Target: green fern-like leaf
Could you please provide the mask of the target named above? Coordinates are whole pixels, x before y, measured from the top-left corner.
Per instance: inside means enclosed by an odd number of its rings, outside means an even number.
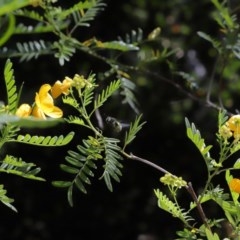
[[[105,136],[104,140],[105,150],[105,157],[104,159],[105,163],[103,167],[104,167],[104,171],[102,177],[99,179],[104,178],[107,188],[111,191],[113,191],[112,183],[111,179],[113,179],[118,182],[120,182],[120,177],[122,176],[121,169],[123,167],[122,163],[118,162],[122,160],[122,156],[118,153],[122,150],[121,149],[117,144],[119,143],[119,140],[118,139],[110,138],[106,138]]]
[[[10,198],[5,194],[7,194],[7,190],[4,189],[4,185],[0,184],[0,201],[5,205],[14,211],[17,212],[17,210],[12,204],[13,201],[14,203],[14,200]]]
[[[28,61],[34,58],[36,59],[37,58],[41,55],[47,55],[51,53],[50,45],[43,40],[39,40],[37,41],[31,41],[22,43],[18,42],[16,45],[17,49],[17,53],[15,53],[15,57],[16,56],[20,57],[20,61]],[[14,53],[12,54],[13,56],[14,54]]]
[[[145,122],[140,123],[140,121],[142,117],[142,115],[137,116],[134,122],[130,124],[130,127],[128,131],[125,136],[124,145],[123,149],[133,141],[136,136],[136,134],[140,131],[142,127],[145,123]]]
[[[195,90],[199,88],[198,81],[197,82],[197,77],[193,74],[181,71],[177,71],[179,72],[176,72],[176,74],[182,77],[186,82],[187,87],[192,90]]]
[[[94,109],[96,109],[103,105],[104,102],[111,96],[112,96],[112,95],[121,85],[121,81],[119,80],[114,80],[116,81],[112,81],[108,87],[107,85],[107,88],[103,90],[102,91],[98,96],[96,100],[94,102]]]
[[[212,147],[211,145],[207,146],[206,145],[204,139],[202,138],[200,133],[199,130],[197,130],[193,122],[191,125],[187,118],[185,118],[185,122],[187,130],[187,135],[189,139],[193,142],[200,152],[205,160],[209,160],[211,159],[210,154],[210,152],[209,152]]]
[[[16,10],[14,14],[17,16],[19,16],[27,18],[40,22],[44,21],[44,17],[42,15],[35,11],[26,9],[26,8],[22,9],[18,9],[17,12]]]
[[[55,30],[54,27],[54,26],[47,24],[49,25],[45,25],[45,23],[41,23],[41,22],[34,26],[30,25],[25,25],[22,23],[18,24],[15,29],[14,32],[14,34],[35,34],[44,33],[53,32]],[[60,25],[60,29],[65,29],[68,25],[67,23]]]
[[[14,71],[12,67],[13,66],[12,62],[8,59],[6,62],[4,70],[4,75],[6,87],[7,92],[8,104],[9,112],[14,114],[16,110],[17,106],[17,102],[18,98],[17,89],[14,76]]]
[[[53,49],[56,53],[53,55],[59,60],[59,64],[62,66],[63,66],[65,62],[70,60],[70,59],[76,51],[75,44],[75,40],[71,38],[61,35],[62,37],[60,40],[53,43]]]
[[[136,88],[136,86],[133,82],[128,79],[124,77],[122,77],[120,78],[121,82],[121,91],[120,93],[124,98],[122,102],[123,102],[123,104],[127,103],[135,112],[137,114],[139,113],[138,106],[137,108],[138,103],[135,96],[134,92]]]
[[[214,15],[215,19],[222,28],[223,26],[223,28],[227,26],[228,28],[232,30],[234,27],[235,26],[234,23],[236,21],[233,15],[232,17],[226,2],[224,1],[219,2],[219,0],[211,0],[215,7],[219,12],[219,13]]]
[[[193,220],[191,216],[188,215],[188,213],[183,211],[183,209],[181,209],[174,203],[165,195],[158,189],[157,188],[154,192],[158,200],[158,204],[159,208],[160,208],[169,213],[174,217],[176,217],[180,219],[180,220],[184,222],[189,222],[187,221]]]
[[[136,46],[132,44],[121,41],[113,41],[109,42],[102,42],[99,47],[106,49],[116,50],[121,51],[129,51],[138,50],[140,49]]]
[[[72,207],[73,203],[73,192],[74,186],[83,193],[87,193],[86,185],[91,185],[91,178],[95,176],[94,172],[97,168],[96,162],[99,160],[104,160],[104,166],[103,164],[104,171],[100,179],[104,179],[105,182],[109,190],[112,191],[113,190],[112,183],[112,179],[118,182],[120,181],[121,172],[122,164],[118,161],[122,160],[122,156],[119,153],[121,149],[118,145],[119,141],[118,139],[98,137],[98,138],[89,137],[87,140],[83,140],[83,144],[77,146],[79,152],[73,151],[68,151],[68,155],[65,159],[67,163],[65,164],[61,164],[60,167],[63,171],[68,173],[74,176],[72,181],[63,181],[61,180],[57,181],[53,181],[52,184],[57,187],[67,188],[67,194],[69,203]]]
[[[203,32],[199,31],[196,33],[202,38],[206,40],[211,43],[214,48],[220,53],[222,52],[222,50],[221,43],[218,41],[214,39],[209,35]]]
[[[18,159],[10,155],[7,155],[2,162],[0,166],[0,172],[5,172],[5,173],[17,175],[22,177],[34,180],[46,181],[43,178],[35,176],[40,172],[40,168],[32,168],[36,166],[35,165],[34,163],[27,163],[23,161],[21,160],[23,159]]]
[[[79,107],[79,104],[76,99],[71,97],[72,96],[64,96],[62,99],[64,104],[67,104],[71,106],[76,109],[80,108]]]
[[[140,43],[141,41],[142,43],[143,37],[143,33],[142,29],[138,28],[137,30],[132,30],[130,34],[128,34],[130,33],[126,34],[125,39],[124,39],[120,37],[118,37],[119,40],[128,43],[126,44],[131,44],[136,45]]]
[[[93,95],[95,88],[93,87],[85,87],[82,93],[83,97],[82,95],[82,103],[84,107],[85,107],[93,102]],[[89,76],[87,80],[94,86],[96,79],[94,74],[93,74]]]
[[[85,125],[84,122],[85,121],[81,118],[74,116],[69,115],[67,119],[65,119],[68,123],[73,124],[81,125]]]
[[[99,141],[91,137],[87,140],[83,140],[83,145],[78,145],[77,147],[79,152],[71,151],[73,150],[68,151],[68,155],[65,159],[68,164],[61,164],[60,167],[63,171],[75,176],[72,181],[53,181],[52,184],[57,187],[68,188],[67,193],[69,204],[73,207],[73,188],[74,186],[82,192],[86,194],[87,192],[85,185],[87,184],[90,185],[91,183],[90,177],[94,177],[94,171],[97,167],[95,161],[102,158],[101,153],[103,150],[102,145],[94,145]]]
[[[22,143],[35,145],[42,146],[50,147],[57,146],[62,146],[67,144],[72,140],[74,136],[74,132],[71,132],[67,134],[69,135],[63,136],[64,135],[56,136],[38,136],[36,135],[32,136],[29,134],[23,135],[19,135],[17,138],[17,139],[11,141]]]
[[[227,113],[227,111],[223,109],[224,110],[220,110],[218,116],[218,124],[219,128],[226,122],[228,118]]]
[[[101,12],[106,5],[106,4],[99,0],[95,1],[88,1],[80,2],[76,4],[71,8],[67,9],[68,10],[63,11],[63,14],[68,15],[72,14],[75,24],[74,28],[82,26],[88,27],[90,26],[89,22],[95,19],[100,10]]]

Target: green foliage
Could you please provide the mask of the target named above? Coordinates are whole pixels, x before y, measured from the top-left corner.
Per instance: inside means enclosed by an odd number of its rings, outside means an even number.
[[[7,42],[10,38],[14,31],[15,23],[15,17],[11,14],[10,14],[7,16],[0,17],[1,22],[2,20],[3,25],[7,24],[6,31],[2,32],[0,36],[0,46],[1,46]]]
[[[52,42],[47,40],[47,42],[43,39],[35,41],[30,41],[22,43],[18,42],[15,49],[9,49],[5,48],[3,55],[10,57],[19,57],[21,61],[27,61],[45,54],[51,54],[58,58],[60,65],[64,65],[65,61],[69,61],[77,49],[81,48],[82,43],[75,39],[71,36],[76,30],[79,27],[86,27],[90,26],[90,23],[103,8],[106,5],[99,0],[95,1],[87,0],[78,3],[67,9],[63,9],[50,1],[46,1],[44,4],[40,4],[38,7],[42,8],[44,14],[40,14],[37,10],[18,9],[23,6],[17,6],[16,3],[12,2],[18,10],[12,13],[14,17],[18,16],[33,20],[34,20],[35,25],[26,25],[23,23],[16,24],[16,29],[14,25],[13,16],[9,21],[9,25],[3,39],[1,40],[2,44],[7,41],[4,39],[9,39],[10,35],[17,34],[39,34],[48,32],[57,36],[58,40]],[[70,18],[73,25],[70,25]],[[112,48],[108,44],[107,48]],[[9,7],[7,10],[11,10],[10,5]],[[68,34],[65,34],[67,30]]]
[[[123,51],[123,52],[125,51],[138,50],[139,48],[131,44],[126,43],[121,41],[112,41],[110,42],[105,42],[101,44],[101,47],[108,49]]]
[[[209,152],[212,147],[211,145],[207,146],[206,145],[204,139],[202,138],[200,133],[199,130],[197,130],[193,122],[191,125],[186,117],[185,120],[185,121],[187,129],[187,135],[192,141],[198,149],[202,155],[204,159],[206,162],[210,160],[211,159],[210,154]]]
[[[17,175],[22,177],[34,180],[46,181],[43,178],[35,176],[40,172],[41,169],[37,167],[36,168],[32,168],[36,166],[34,163],[28,163],[24,162],[21,158],[19,159],[10,155],[7,155],[1,162],[0,168],[0,172],[5,172],[5,173]]]
[[[16,212],[17,212],[17,210],[12,204],[12,203],[14,200],[10,198],[6,195],[7,193],[8,192],[4,189],[4,185],[1,184],[0,187],[0,200],[1,202],[12,210]]]
[[[112,95],[113,95],[114,92],[120,88],[121,84],[120,80],[115,80],[117,81],[112,81],[109,86],[105,89],[99,94],[94,102],[94,110],[95,110],[102,106],[105,101],[107,101],[108,98]]]
[[[127,43],[128,44],[138,45],[140,43],[144,40],[143,35],[143,30],[140,28],[136,29],[138,30],[133,30],[129,33],[127,33],[124,39],[122,37],[118,37],[119,40]]]
[[[20,58],[19,60],[22,61],[28,61],[34,58],[36,59],[37,58],[41,55],[44,55],[49,54],[49,50],[47,47],[47,43],[43,40],[40,40],[36,41],[31,41],[22,43],[18,42],[16,43],[16,47],[19,53],[18,54]],[[22,30],[23,29],[19,30],[22,31]]]
[[[18,95],[17,94],[17,89],[14,76],[14,72],[12,68],[12,64],[10,60],[7,60],[6,64],[5,65],[4,71],[4,75],[6,87],[8,101],[7,101],[9,112],[10,113],[15,113],[17,106]]]
[[[130,124],[130,126],[129,130],[126,134],[125,136],[124,145],[123,149],[133,141],[136,136],[136,134],[140,131],[142,127],[146,122],[144,122],[140,123],[140,122],[142,115],[138,115],[140,116],[137,116],[134,122]]]
[[[87,193],[86,185],[91,185],[91,180],[101,164],[103,170],[100,179],[103,179],[107,187],[111,191],[113,191],[113,185],[112,181],[120,182],[120,178],[122,174],[121,170],[124,166],[121,162],[123,158],[124,148],[133,141],[137,133],[141,128],[144,123],[140,123],[141,115],[137,117],[135,121],[131,124],[128,132],[125,138],[124,147],[121,147],[120,140],[115,138],[106,137],[96,124],[92,123],[92,119],[97,110],[99,115],[101,115],[100,109],[107,100],[120,89],[121,84],[121,80],[114,80],[103,90],[96,94],[98,86],[95,84],[96,80],[95,75],[91,75],[86,79],[82,76],[75,75],[73,78],[73,86],[69,95],[63,98],[63,102],[73,107],[80,115],[69,115],[66,119],[67,123],[75,124],[88,129],[92,131],[92,135],[89,135],[87,139],[83,139],[81,145],[77,145],[77,151],[72,150],[68,151],[68,155],[65,159],[67,164],[60,164],[60,168],[65,172],[72,175],[72,180],[58,180],[51,182],[55,187],[67,188],[67,197],[70,205],[73,206],[73,193],[74,187],[84,193]]]
[[[104,138],[100,138],[96,139],[89,136],[88,140],[83,140],[83,145],[78,145],[77,148],[79,152],[71,151],[73,150],[68,151],[68,155],[65,159],[68,164],[61,164],[60,167],[62,170],[70,174],[74,175],[73,180],[69,181],[53,181],[53,185],[57,187],[68,187],[68,200],[70,205],[73,206],[73,187],[76,186],[82,193],[87,193],[85,185],[91,183],[90,177],[94,177],[96,175],[94,173],[97,169],[97,164],[101,159],[104,163],[103,167],[104,170],[101,178],[104,178],[106,185],[111,192],[112,188],[111,178],[119,182],[120,181],[119,176],[121,176],[120,168],[122,168],[122,164],[118,161],[123,158],[119,155],[120,148],[115,144],[120,141],[116,139]]]
[[[99,12],[100,11],[102,11],[106,5],[106,4],[101,1],[102,0],[98,0],[96,1],[83,1],[85,2],[80,1],[80,2],[76,4],[72,7],[64,11],[63,10],[61,14],[63,17],[63,19],[71,14],[72,14],[73,18],[75,24],[74,29],[82,26],[87,27],[91,26],[89,22],[93,21]]]
[[[135,96],[136,84],[134,83],[129,79],[125,77],[120,75],[119,78],[121,81],[121,91],[120,93],[124,98],[122,102],[125,103],[126,103],[133,109],[136,114],[139,114],[138,103],[138,102]]]
[[[124,166],[118,161],[122,160],[122,156],[118,153],[122,150],[121,149],[117,144],[119,143],[119,140],[118,139],[110,138],[106,138],[106,137],[102,140],[104,140],[104,153],[105,155],[104,160],[105,164],[103,165],[104,171],[101,178],[103,177],[107,187],[110,191],[114,191],[113,190],[111,179],[113,179],[118,182],[120,182],[120,178],[118,178],[122,176],[121,170],[120,169]]]
[[[22,143],[48,147],[61,146],[68,144],[73,138],[74,136],[74,132],[70,132],[65,136],[61,135],[57,136],[36,136],[38,135],[31,136],[30,134],[22,135],[18,135],[17,139],[12,140],[12,142],[17,142]]]
[[[154,191],[156,196],[158,200],[158,207],[168,212],[174,217],[176,217],[183,221],[186,225],[188,223],[186,222],[193,220],[191,216],[188,215],[188,212],[186,212],[182,209],[180,209],[178,205],[170,200],[164,193],[159,190],[158,189]]]
[[[237,15],[239,6],[235,9],[231,9],[231,4],[227,1],[212,0],[213,11],[212,16],[218,25],[217,36],[203,31],[197,31],[198,36],[213,46],[204,53],[217,58],[211,72],[202,77],[190,70],[191,66],[178,70],[178,65],[186,55],[183,42],[185,38],[180,37],[177,45],[175,41],[162,36],[161,27],[156,27],[144,37],[143,29],[132,30],[124,39],[120,37],[116,40],[99,40],[96,36],[92,36],[88,39],[78,31],[90,26],[100,11],[104,9],[106,4],[99,0],[89,0],[81,1],[67,8],[63,8],[60,3],[49,0],[36,2],[26,1],[8,1],[4,4],[0,2],[0,42],[0,54],[2,58],[16,57],[23,61],[31,61],[43,55],[54,55],[62,67],[79,51],[104,63],[106,67],[104,73],[92,74],[86,77],[75,74],[73,78],[68,77],[57,85],[58,91],[65,95],[62,99],[63,105],[68,105],[75,110],[63,119],[37,119],[33,117],[16,117],[21,91],[16,88],[12,63],[8,58],[5,65],[4,74],[7,96],[6,106],[2,101],[0,105],[0,152],[1,158],[0,173],[6,173],[33,180],[45,180],[37,175],[41,170],[34,163],[25,161],[10,154],[4,155],[2,151],[5,144],[17,143],[48,147],[58,147],[68,144],[73,138],[75,133],[71,131],[65,135],[40,135],[22,134],[21,130],[28,131],[30,127],[36,129],[51,127],[59,123],[74,124],[88,133],[77,142],[75,150],[68,150],[64,163],[60,163],[60,169],[67,174],[66,179],[53,181],[54,187],[66,188],[69,205],[73,206],[73,193],[75,189],[86,194],[88,188],[92,183],[93,178],[100,175],[99,180],[104,180],[107,189],[113,192],[114,182],[120,182],[122,176],[123,162],[124,157],[147,164],[165,174],[160,181],[168,186],[170,198],[159,190],[154,190],[158,203],[159,208],[169,213],[183,223],[183,230],[176,233],[181,239],[198,239],[219,240],[221,235],[214,231],[219,227],[219,223],[225,221],[231,225],[231,237],[238,238],[240,217],[239,200],[240,188],[237,184],[239,179],[233,177],[232,172],[240,169],[239,161],[224,163],[240,149],[240,119],[239,115],[234,115],[235,119],[228,118],[229,113],[223,109],[227,102],[233,109],[232,96],[229,101],[228,84],[231,80],[232,65],[237,73],[239,65],[236,60],[240,58],[240,42],[239,27]],[[207,170],[206,180],[201,187],[201,192],[196,193],[191,184],[151,162],[126,152],[126,148],[130,145],[146,122],[141,122],[142,116],[139,112],[138,102],[135,94],[137,87],[137,83],[150,87],[152,83],[145,80],[141,83],[144,78],[158,80],[172,85],[183,93],[191,100],[195,100],[203,105],[219,110],[218,123],[218,130],[215,136],[218,144],[219,155],[214,160],[209,153],[214,145],[206,145],[205,140],[195,125],[185,118],[186,130],[187,137],[191,140],[204,159]],[[121,103],[127,103],[137,116],[126,131],[124,139],[117,135],[113,137],[106,136],[102,110],[105,104],[118,94],[123,98]],[[208,211],[204,208],[207,201],[212,201],[222,210],[223,218],[216,219],[208,219],[205,215]],[[169,15],[166,19],[169,25],[173,22],[177,26],[167,26],[164,30],[180,35],[184,33],[178,17]],[[186,189],[192,198],[188,210],[182,208],[178,199],[179,188]],[[53,90],[53,85],[40,105],[38,100],[31,106],[40,108],[47,102],[46,112],[51,111]],[[9,207],[16,210],[11,204],[13,200],[7,197],[4,185],[0,185],[0,201]],[[225,182],[230,187],[225,190],[221,184],[214,182],[216,176],[220,177],[225,173]],[[198,210],[201,222],[192,224],[192,210]],[[12,44],[11,39],[14,35],[27,37],[23,40]],[[177,77],[184,79],[184,83],[179,83]],[[207,63],[203,67],[210,69],[211,64]],[[168,72],[167,77],[161,76],[162,72]],[[66,80],[70,80],[69,86],[64,85]],[[32,4],[35,8],[24,8]],[[231,88],[236,91],[235,85]],[[177,79],[171,79],[172,75]]]
[[[22,0],[20,1],[15,0],[11,1],[1,1],[0,4],[0,16],[6,14],[13,12],[13,11],[21,8],[26,6],[30,4],[30,1],[28,0]]]

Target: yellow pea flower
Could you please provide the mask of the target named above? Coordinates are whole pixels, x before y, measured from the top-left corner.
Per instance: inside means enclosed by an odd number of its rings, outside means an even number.
[[[30,116],[32,109],[30,105],[25,103],[23,104],[21,104],[19,108],[18,108],[16,112],[16,116],[21,117],[26,117]]]
[[[72,78],[66,77],[65,78],[62,82],[58,80],[58,81],[55,82],[51,89],[52,97],[55,98],[56,98],[62,94],[63,94],[67,95],[69,92],[69,90],[73,82]]]
[[[240,194],[240,179],[234,178],[229,182],[229,186],[231,190],[232,191]]]
[[[36,93],[35,100],[35,105],[32,112],[32,115],[38,118],[46,119],[46,115],[47,116],[54,118],[61,118],[63,114],[62,110],[54,105],[54,102],[52,97],[49,93],[51,87],[49,84],[46,84],[42,85],[38,93]]]
[[[237,115],[232,116],[228,121],[227,121],[229,129],[232,131],[233,131],[234,138],[240,138],[240,116],[239,114]]]
[[[229,124],[227,123],[223,125],[222,125],[219,130],[219,133],[222,138],[225,139],[226,142],[228,138],[229,139],[233,135],[231,129],[229,128]]]

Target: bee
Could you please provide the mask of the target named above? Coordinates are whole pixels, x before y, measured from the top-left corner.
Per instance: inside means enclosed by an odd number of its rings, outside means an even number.
[[[113,117],[108,116],[106,119],[106,124],[111,127],[111,128],[114,132],[119,133],[125,128],[129,127],[131,125],[129,124],[120,122],[120,121]]]

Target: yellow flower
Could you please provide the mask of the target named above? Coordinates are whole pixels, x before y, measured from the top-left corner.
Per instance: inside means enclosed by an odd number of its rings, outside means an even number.
[[[28,104],[24,104],[26,103],[22,104],[21,104],[19,108],[18,108],[16,112],[16,116],[21,117],[26,117],[30,116],[32,109],[30,105]]]
[[[162,177],[161,176],[160,180],[163,184],[178,188],[179,188],[187,186],[187,182],[186,181],[181,178],[183,177],[178,177],[169,173],[167,173]]]
[[[32,112],[32,115],[38,118],[46,119],[46,115],[53,118],[61,118],[63,114],[62,110],[54,105],[54,102],[52,96],[48,93],[51,88],[52,87],[48,84],[43,84],[45,85],[42,85],[38,93],[36,93],[35,101],[35,105]]]
[[[231,190],[232,191],[240,194],[240,179],[234,178],[229,182],[230,191]]]
[[[78,75],[80,74],[75,74],[73,78],[74,83],[74,87],[79,90],[85,87],[86,83],[86,79],[82,76]]]
[[[235,115],[233,116],[227,121],[229,129],[232,131],[233,131],[234,138],[240,138],[240,115]]]
[[[229,124],[227,123],[223,125],[222,125],[219,130],[219,133],[222,138],[226,140],[232,136],[232,133],[230,127],[229,129]]]
[[[51,89],[51,91],[53,98],[56,98],[62,94],[68,95],[67,94],[69,93],[69,89],[71,86],[73,82],[74,81],[70,78],[68,77],[64,77],[66,78],[62,81],[64,82],[59,81],[59,80],[55,82]]]
[[[34,7],[38,7],[38,6],[42,5],[42,0],[30,0],[30,5],[32,5]]]

